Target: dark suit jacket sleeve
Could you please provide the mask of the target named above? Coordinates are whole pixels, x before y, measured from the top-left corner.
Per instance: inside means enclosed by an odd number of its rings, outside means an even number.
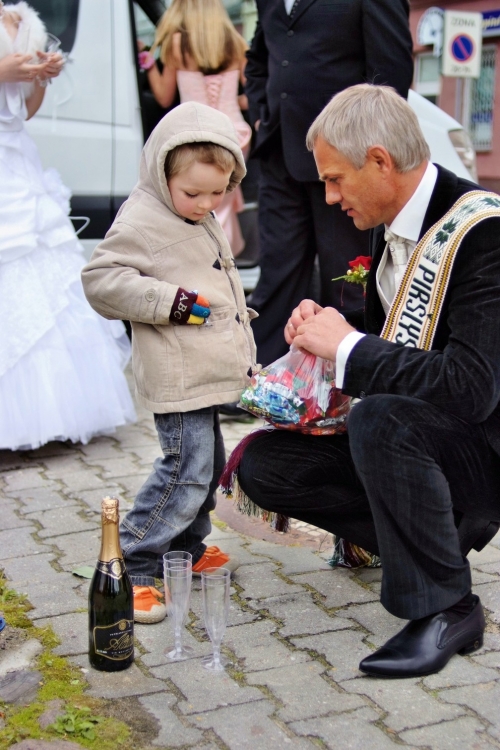
[[[406,98],[413,78],[412,40],[408,22],[409,9],[408,0],[363,0],[363,33],[366,61],[366,78],[367,82],[379,85],[385,84],[394,87],[400,95]]]
[[[266,87],[268,76],[268,52],[263,31],[259,21],[256,26],[255,33],[250,48],[247,52],[247,64],[245,70],[245,92],[248,98],[249,104],[249,112],[251,124],[255,125],[256,120],[263,119],[263,108],[267,106]]]
[[[463,241],[456,259],[438,328],[433,350],[428,352],[403,346],[386,341],[373,334],[366,335],[353,349],[346,364],[343,392],[355,397],[385,393],[415,397],[436,405],[462,419],[472,423],[481,423],[495,410],[500,398],[500,220],[493,218],[484,221],[471,230]]]

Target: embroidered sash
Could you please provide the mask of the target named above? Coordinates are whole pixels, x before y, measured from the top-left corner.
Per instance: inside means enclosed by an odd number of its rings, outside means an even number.
[[[471,229],[484,219],[495,216],[500,218],[500,196],[494,193],[475,190],[464,194],[440,220],[430,228],[414,249],[401,282],[388,313],[381,337],[390,341],[408,346],[427,350],[431,348],[455,259],[463,239]]]

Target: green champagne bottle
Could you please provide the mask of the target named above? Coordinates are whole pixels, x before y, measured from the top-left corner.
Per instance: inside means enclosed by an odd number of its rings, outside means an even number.
[[[107,497],[102,500],[102,537],[99,557],[89,590],[89,659],[91,667],[103,671],[113,672],[128,668],[134,660],[133,597],[132,585],[125,566],[119,540],[119,520],[118,499]]]

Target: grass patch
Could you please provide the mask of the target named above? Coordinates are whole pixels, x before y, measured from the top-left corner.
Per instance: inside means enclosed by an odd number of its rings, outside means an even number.
[[[0,732],[0,750],[5,750],[22,739],[68,740],[89,748],[98,748],[102,750],[134,750],[137,745],[127,724],[114,718],[110,713],[109,706],[105,701],[91,698],[85,694],[87,684],[80,669],[70,664],[67,659],[53,654],[52,649],[60,643],[52,628],[36,628],[27,615],[32,608],[26,597],[10,589],[4,575],[0,570],[0,610],[6,619],[7,627],[22,629],[28,638],[37,640],[43,645],[43,650],[36,660],[35,667],[42,675],[40,686],[35,700],[27,706],[17,706],[0,701]],[[50,707],[53,700],[62,701],[61,717],[45,729],[40,728],[39,719]]]

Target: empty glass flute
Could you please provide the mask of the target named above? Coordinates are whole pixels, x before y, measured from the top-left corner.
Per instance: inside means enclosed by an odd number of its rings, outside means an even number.
[[[201,572],[204,620],[206,629],[212,643],[213,655],[203,658],[202,663],[205,668],[215,672],[223,671],[225,666],[230,664],[229,660],[220,653],[221,645],[227,623],[229,610],[230,571],[222,567],[217,568],[207,568]]]
[[[51,33],[47,33],[46,37],[46,42],[44,50],[47,53],[52,54],[56,53],[60,51],[61,43],[60,39]],[[44,79],[37,77],[38,82],[41,87],[46,87],[52,81],[49,79]]]
[[[192,648],[182,643],[182,632],[187,619],[190,601],[192,574],[192,559],[190,553],[173,551],[163,555],[165,596],[165,601],[168,616],[171,622],[174,636],[174,648],[167,653],[168,658],[175,662],[189,658],[193,652]]]

